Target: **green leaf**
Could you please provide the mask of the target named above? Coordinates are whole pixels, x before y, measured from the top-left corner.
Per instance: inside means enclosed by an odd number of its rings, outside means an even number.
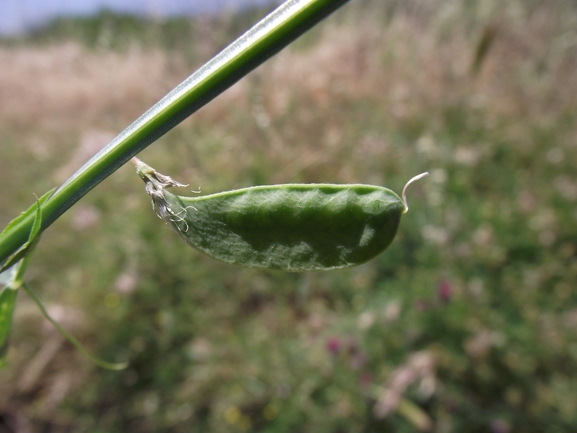
[[[40,206],[37,202],[37,210],[36,221],[34,225],[33,232],[30,237],[31,239],[30,246],[25,256],[13,266],[9,267],[0,273],[0,369],[6,365],[6,357],[8,350],[12,319],[18,289],[22,286],[24,274],[31,259],[31,254],[39,238],[38,235],[41,224]]]
[[[50,195],[54,189],[45,194],[39,199],[37,199],[35,210],[35,217],[28,241],[29,245],[33,243],[37,240],[41,230],[42,224],[42,210],[41,208],[42,204],[40,200],[44,197],[44,201],[49,198]]]
[[[42,205],[47,201],[54,191],[54,189],[52,189],[39,198],[34,205],[10,222],[4,231],[0,235],[0,242],[2,241],[2,237],[6,235],[11,229],[19,224],[34,213],[35,214],[33,223],[27,242],[24,244],[4,262],[0,268],[0,273],[6,270],[25,257],[33,248],[39,239],[42,227]]]
[[[37,211],[38,203],[41,207],[45,203],[55,190],[56,188],[51,189],[51,190],[44,194],[39,198],[37,198],[36,202],[28,209],[20,214],[19,216],[12,220],[0,234],[0,241],[9,232],[15,227],[25,220],[27,218]]]
[[[13,290],[9,287],[0,288],[0,368],[4,367],[6,363],[6,356],[9,345],[9,338],[14,308],[16,302],[17,290]]]

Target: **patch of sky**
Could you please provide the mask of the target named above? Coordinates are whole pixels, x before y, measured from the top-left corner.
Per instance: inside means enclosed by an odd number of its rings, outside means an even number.
[[[280,4],[281,0],[0,0],[0,35],[5,36],[22,34],[28,31],[45,25],[55,18],[65,16],[88,16],[106,9],[114,12],[149,17],[166,17],[182,15],[214,14],[224,11],[237,11],[248,7]]]

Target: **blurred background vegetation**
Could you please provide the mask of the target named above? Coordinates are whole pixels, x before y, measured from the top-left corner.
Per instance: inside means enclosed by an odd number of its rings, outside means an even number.
[[[0,372],[0,432],[404,432],[547,433],[577,431],[577,79],[577,4],[570,0],[434,1],[356,1],[346,6],[139,155],[156,169],[207,193],[253,185],[295,182],[372,183],[399,191],[409,178],[428,169],[432,175],[410,190],[411,207],[392,246],[377,259],[353,269],[323,273],[281,273],[242,269],[217,262],[187,247],[155,215],[133,166],[125,166],[84,198],[45,233],[29,272],[29,283],[59,321],[94,352],[110,361],[130,360],[130,368],[116,373],[96,368],[46,323],[24,292],[18,297],[7,367]],[[4,226],[39,195],[62,182],[141,113],[263,15],[260,9],[242,15],[148,22],[104,12],[95,18],[61,19],[35,35],[0,41],[0,185],[0,226]]]

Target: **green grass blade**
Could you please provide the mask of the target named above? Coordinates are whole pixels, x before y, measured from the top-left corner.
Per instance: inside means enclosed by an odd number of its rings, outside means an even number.
[[[0,285],[5,286],[0,289],[0,369],[6,365],[6,356],[9,345],[9,339],[13,314],[15,306],[17,291],[23,284],[24,275],[32,258],[33,252],[40,238],[40,232],[42,217],[41,204],[41,200],[50,195],[52,191],[37,200],[36,206],[35,220],[27,243],[15,254],[9,259],[6,266],[0,272]],[[11,262],[15,262],[14,266]]]
[[[17,290],[14,290],[8,287],[0,288],[0,368],[3,368],[6,364],[6,356],[9,345],[9,339],[12,321],[13,313],[15,307],[17,294]]]

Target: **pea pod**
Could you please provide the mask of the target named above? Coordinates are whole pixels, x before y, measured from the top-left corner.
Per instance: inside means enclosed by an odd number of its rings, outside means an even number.
[[[146,183],[146,191],[151,197],[154,210],[186,243],[211,257],[224,262],[248,267],[294,271],[330,270],[355,266],[374,258],[388,247],[395,237],[401,217],[408,209],[404,192],[410,183],[428,174],[424,173],[411,179],[403,191],[403,199],[385,187],[358,184],[346,185],[324,184],[293,184],[250,187],[198,197],[184,197],[170,193],[166,188],[183,185],[156,171],[135,158],[137,172]]]

